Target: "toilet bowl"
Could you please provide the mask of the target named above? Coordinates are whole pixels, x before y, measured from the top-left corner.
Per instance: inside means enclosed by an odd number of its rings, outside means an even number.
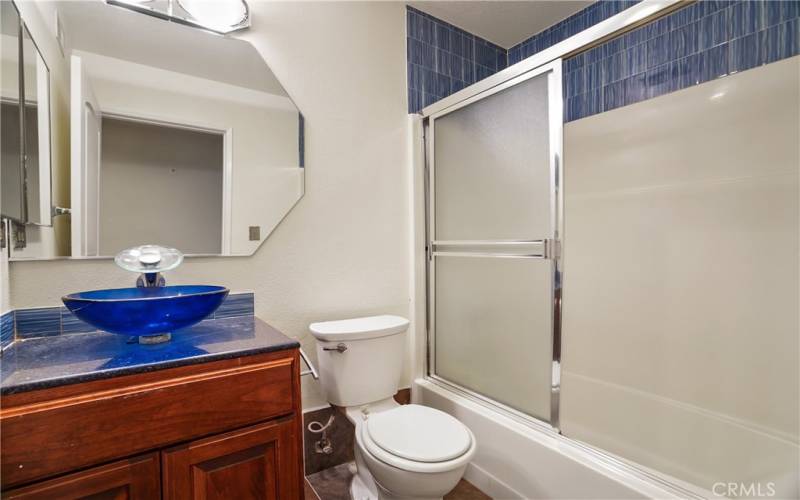
[[[408,320],[395,316],[378,316],[311,324],[310,329],[316,339],[321,384],[330,403],[344,407],[348,418],[355,426],[355,454],[357,470],[350,487],[353,500],[425,500],[440,499],[457,485],[475,452],[477,444],[473,433],[462,423],[447,413],[420,405],[398,405],[392,397],[397,392],[400,376],[405,343],[404,334],[408,326]]]
[[[462,476],[476,449],[475,437],[469,429],[450,415],[435,409],[412,404],[370,413],[367,419],[356,425],[356,449],[357,463],[362,462],[377,487],[377,499],[440,499],[455,487]],[[354,500],[375,498],[359,492],[358,481],[351,486],[351,494]],[[364,478],[359,475],[359,479],[364,482]]]

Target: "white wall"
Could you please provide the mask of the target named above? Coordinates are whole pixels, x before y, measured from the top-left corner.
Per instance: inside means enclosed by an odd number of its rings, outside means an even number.
[[[800,465],[800,387],[798,257],[800,250],[800,153],[797,142],[800,132],[800,57],[796,57],[567,124],[564,129],[565,173],[565,264],[561,404],[561,428],[565,434],[711,490],[715,481],[762,482],[762,492],[774,480],[779,498],[796,498]]]
[[[253,257],[189,259],[177,270],[166,275],[170,283],[216,283],[229,286],[233,291],[255,291],[256,315],[300,341],[314,357],[313,341],[306,327],[310,322],[376,313],[409,314],[407,118],[405,59],[405,6],[400,3],[329,3],[253,2],[253,27],[241,35],[257,47],[306,117],[306,194]],[[135,276],[116,268],[111,260],[11,262],[11,303],[15,308],[57,304],[65,292],[131,284]],[[304,377],[304,404],[308,407],[324,404],[316,385]],[[406,371],[404,386],[410,381]]]

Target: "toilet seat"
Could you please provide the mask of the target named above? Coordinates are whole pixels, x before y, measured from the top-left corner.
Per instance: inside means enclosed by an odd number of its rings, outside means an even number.
[[[393,409],[370,415],[360,427],[361,443],[366,451],[382,462],[397,468],[413,472],[426,472],[433,473],[451,470],[459,467],[470,460],[474,453],[475,439],[471,431],[463,424],[448,414],[435,409],[418,405],[403,405]]]
[[[365,423],[371,441],[385,451],[395,456],[416,462],[434,463],[452,460],[464,454],[470,448],[471,438],[464,425],[448,414],[433,408],[412,404],[400,406],[371,416]]]

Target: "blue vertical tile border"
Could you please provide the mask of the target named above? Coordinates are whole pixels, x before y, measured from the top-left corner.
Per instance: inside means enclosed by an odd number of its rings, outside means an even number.
[[[305,168],[305,121],[303,113],[298,113],[298,159],[300,168]]]
[[[0,315],[0,352],[14,340],[14,311],[10,311]]]
[[[66,307],[53,307],[22,309],[7,312],[0,317],[0,349],[4,348],[16,339],[26,339],[50,336],[93,332],[98,330],[73,315]],[[208,319],[218,319],[250,316],[254,316],[254,294],[250,292],[229,294],[217,310]]]
[[[506,49],[412,7],[407,7],[406,17],[407,23],[407,49],[408,109],[409,113],[415,113],[427,106],[505,68],[508,62]]]
[[[564,61],[565,122],[575,120],[655,97],[800,54],[800,0],[701,0]],[[597,90],[601,93],[600,106],[588,104],[598,102]],[[597,8],[595,3],[587,9]],[[509,56],[510,63],[516,58]]]

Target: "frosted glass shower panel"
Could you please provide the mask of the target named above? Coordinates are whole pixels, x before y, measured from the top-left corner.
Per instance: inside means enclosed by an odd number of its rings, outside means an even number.
[[[550,420],[550,390],[552,358],[552,342],[551,285],[552,261],[544,259],[518,258],[436,257],[435,270],[436,331],[435,344],[435,362],[437,375],[507,406],[543,420]]]
[[[490,240],[546,238],[551,232],[551,186],[548,105],[548,73],[543,73],[435,119],[435,161],[435,240]]]

